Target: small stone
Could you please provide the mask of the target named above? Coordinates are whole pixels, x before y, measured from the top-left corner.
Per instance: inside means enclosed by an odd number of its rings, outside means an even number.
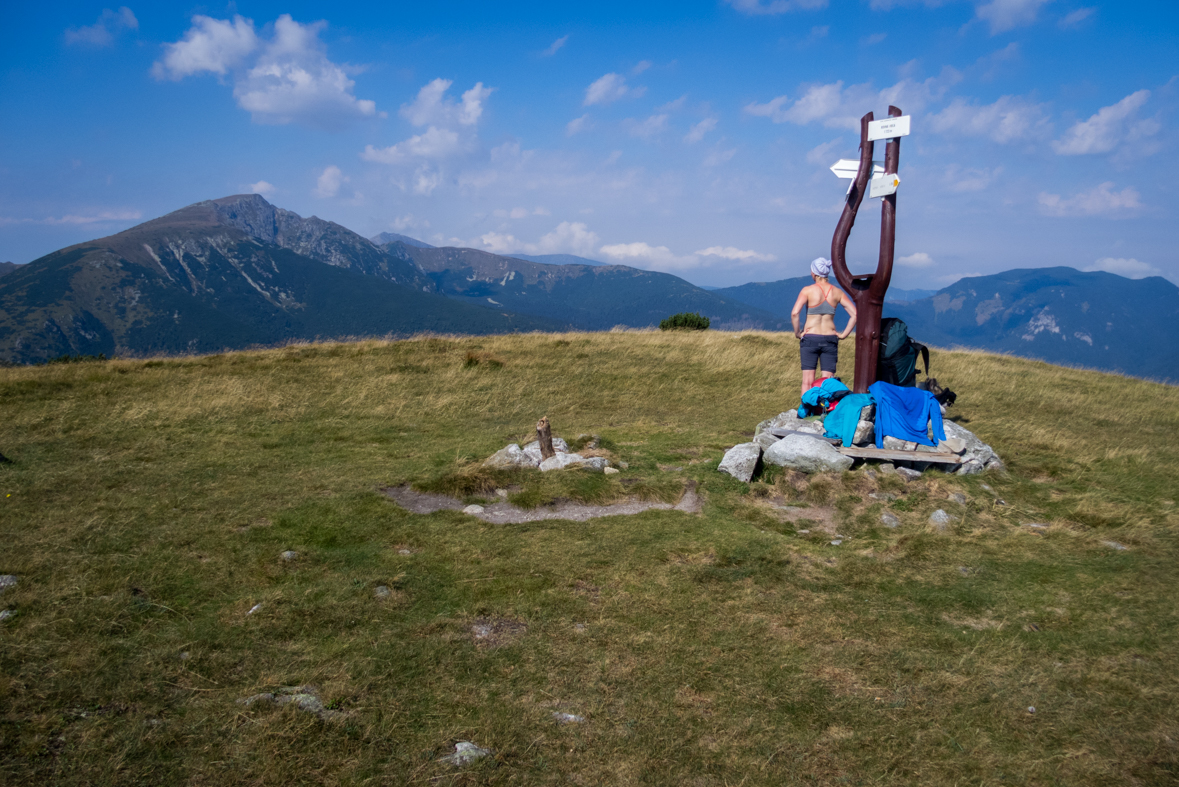
[[[582,716],[563,712],[553,712],[552,716],[559,724],[582,723],[586,720]]]
[[[580,454],[572,453],[558,453],[542,461],[539,466],[542,472],[547,472],[553,470],[564,469],[571,466],[579,466],[586,461]]]
[[[505,489],[496,489],[495,492],[496,496],[502,499],[507,499],[509,495],[508,491]]]
[[[878,467],[879,471],[884,475],[897,475],[897,470],[894,464],[890,462],[880,463]]]
[[[898,497],[898,496],[890,492],[883,492],[879,493],[873,492],[868,495],[869,498],[886,502],[890,502]]]
[[[979,486],[984,490],[988,492],[994,492],[993,488],[987,484],[984,483]]]
[[[843,543],[842,539],[831,540],[830,544],[834,546],[838,546]]]
[[[944,529],[954,518],[942,509],[938,509],[932,513],[928,521],[940,530]]]
[[[994,501],[994,505],[999,506],[1007,506],[1008,504],[1004,499],[998,498]]]
[[[621,461],[619,462],[619,466],[623,469],[628,469],[629,467],[629,463],[625,461]]]
[[[484,507],[476,504],[472,504],[462,508],[462,513],[470,515],[478,515],[483,514],[485,510]]]
[[[881,514],[881,521],[887,528],[896,528],[901,524],[900,519],[890,512],[885,512]]]
[[[388,598],[392,595],[388,586],[384,585],[378,585],[374,591],[374,597],[380,599]]]
[[[611,467],[606,467],[603,471],[606,475],[620,474],[620,470],[617,468]]]
[[[797,531],[798,534],[807,535],[810,533],[810,529],[803,529]]]
[[[1119,551],[1128,549],[1128,547],[1118,542],[1114,541],[1103,541],[1102,544],[1106,546]]]
[[[1035,529],[1048,529],[1050,524],[1046,523],[1024,523],[1023,526]]]
[[[869,479],[874,481],[878,479],[878,474],[874,470],[866,468],[863,472],[865,477]]]
[[[1033,706],[1029,706],[1027,710],[1030,714],[1034,714],[1036,712],[1036,708]]]
[[[896,471],[899,475],[908,480],[914,480],[921,477],[922,473],[919,471],[907,468],[897,468]]]
[[[15,610],[0,610],[0,622],[5,621],[13,617],[17,614]]]
[[[579,633],[582,633],[586,631],[586,626],[582,623],[574,624],[574,630]]]
[[[179,654],[179,659],[182,661],[188,661],[191,657],[189,651],[181,651]]]
[[[290,562],[296,560],[299,554],[296,551],[288,550],[281,553],[281,559],[286,562]]]
[[[579,466],[584,469],[594,472],[605,472],[609,467],[609,463],[607,459],[603,457],[589,457],[582,460]]]
[[[960,492],[956,492],[949,495],[949,499],[956,503],[960,505],[966,505],[967,501],[966,495]]]
[[[482,463],[486,467],[501,468],[524,467],[534,467],[539,463],[539,459],[533,462],[533,457],[527,453],[517,444],[513,443],[498,451]]]
[[[14,575],[0,575],[0,593],[5,590],[18,584],[18,578]]]
[[[490,750],[483,749],[471,742],[467,741],[460,741],[455,744],[455,753],[440,758],[440,761],[448,763],[457,767],[461,767],[491,754]]]
[[[263,605],[262,603],[258,603],[251,608],[246,614],[251,615],[255,613],[261,609]]]

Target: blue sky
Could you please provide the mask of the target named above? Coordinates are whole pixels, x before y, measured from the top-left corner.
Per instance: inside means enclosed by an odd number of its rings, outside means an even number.
[[[675,273],[695,283],[720,286],[804,275],[810,258],[827,255],[846,185],[827,169],[837,158],[857,158],[859,116],[895,103],[912,116],[913,132],[902,141],[895,286],[934,289],[967,275],[1057,265],[1179,280],[1176,240],[1175,120],[1179,94],[1179,3],[1097,3],[1090,0],[732,0],[696,3],[539,4],[246,2],[208,5],[66,3],[11,5],[0,39],[0,260],[27,262],[60,247],[112,233],[199,200],[256,190],[280,207],[333,220],[365,235],[394,230],[440,245],[463,245],[503,253],[569,253]],[[879,202],[865,200],[848,252],[854,271],[875,269]]]

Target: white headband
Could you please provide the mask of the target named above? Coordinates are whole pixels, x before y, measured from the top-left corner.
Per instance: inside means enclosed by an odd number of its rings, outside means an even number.
[[[810,265],[810,269],[813,274],[820,277],[828,277],[832,269],[832,263],[825,258],[819,257],[812,261]]]

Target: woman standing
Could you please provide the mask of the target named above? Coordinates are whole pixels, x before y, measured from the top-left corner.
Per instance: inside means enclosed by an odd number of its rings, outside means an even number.
[[[800,340],[800,350],[802,373],[801,393],[805,392],[814,385],[816,370],[821,370],[820,379],[834,376],[838,357],[838,341],[849,336],[854,327],[857,315],[854,303],[840,290],[827,282],[833,266],[829,260],[821,257],[812,261],[810,268],[814,284],[804,287],[800,292],[791,314],[794,333]],[[841,304],[848,314],[849,320],[844,331],[837,332],[834,321],[835,307]],[[807,313],[805,326],[800,329],[800,314],[805,306]]]

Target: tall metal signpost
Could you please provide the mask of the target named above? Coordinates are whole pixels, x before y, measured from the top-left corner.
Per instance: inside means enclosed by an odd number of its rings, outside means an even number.
[[[896,191],[900,181],[898,171],[900,137],[910,134],[910,119],[894,106],[890,106],[888,120],[875,121],[873,113],[869,112],[861,120],[860,161],[840,160],[831,169],[840,178],[855,178],[848,191],[844,208],[832,240],[831,259],[838,282],[853,300],[857,308],[855,365],[853,391],[864,394],[876,380],[883,301],[891,279],[895,242]],[[879,258],[875,274],[852,275],[847,266],[845,256],[847,242],[866,190],[871,198],[882,198],[882,219]],[[874,141],[888,139],[883,166],[873,161]]]

